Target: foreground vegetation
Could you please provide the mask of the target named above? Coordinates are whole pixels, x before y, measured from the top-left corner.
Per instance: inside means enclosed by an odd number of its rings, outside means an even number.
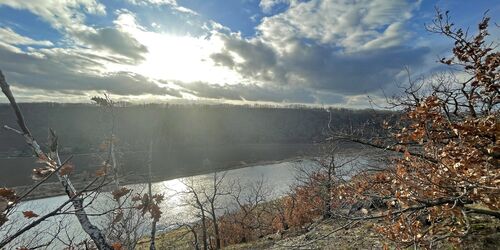
[[[339,222],[329,220],[325,221],[319,220],[318,222],[310,224],[306,229],[298,230],[291,230],[278,234],[274,234],[268,235],[247,243],[241,243],[227,246],[223,249],[232,249],[236,250],[251,249],[358,249],[382,249],[386,247],[393,249],[397,247],[394,243],[384,241],[384,237],[376,233],[375,228],[379,221],[361,221],[343,230],[335,231],[341,224]],[[472,219],[471,224],[472,229],[470,234],[463,239],[460,249],[497,249],[497,245],[500,238],[500,222],[483,216],[477,216]],[[193,239],[187,228],[181,228],[171,232],[158,235],[156,239],[157,245],[159,249],[188,249],[192,248]],[[455,249],[456,245],[446,242],[442,242],[434,249]],[[138,244],[137,249],[149,249],[149,239],[143,239]]]

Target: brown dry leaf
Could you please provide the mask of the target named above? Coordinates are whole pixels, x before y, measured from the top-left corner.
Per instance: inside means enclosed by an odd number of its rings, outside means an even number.
[[[137,194],[132,197],[132,201],[136,202],[141,200],[141,196],[138,194]]]
[[[121,243],[119,242],[115,242],[112,244],[112,248],[115,250],[122,250],[124,249]]]
[[[67,175],[71,173],[74,169],[74,166],[72,164],[68,163],[65,164],[65,165],[60,168],[59,173],[62,175]]]
[[[162,212],[161,211],[158,205],[154,204],[151,204],[150,209],[150,211],[149,211],[154,221],[158,222],[161,217]]]
[[[130,192],[131,190],[124,187],[117,189],[112,192],[113,198],[113,199],[117,201],[122,197]]]
[[[155,199],[156,204],[160,204],[164,199],[164,195],[160,194],[156,194],[154,195],[153,196],[154,201]]]
[[[44,163],[48,161],[49,160],[46,155],[42,155],[37,158],[37,162],[42,163]]]
[[[50,167],[41,167],[43,168],[39,168],[33,169],[32,174],[32,179],[35,180],[41,180],[48,176],[49,175],[53,172],[54,172],[54,169]]]
[[[408,160],[406,161],[410,160],[410,156],[411,156],[408,150],[405,150],[404,155],[405,160]]]
[[[0,197],[3,197],[5,200],[9,201],[13,201],[17,199],[17,196],[14,190],[13,189],[5,188],[0,188]]]
[[[0,197],[0,214],[4,212],[7,208],[9,204],[9,202],[5,199]]]
[[[389,250],[390,249],[387,243],[384,243],[383,250]]]
[[[102,177],[106,175],[107,173],[106,168],[104,167],[102,167],[98,169],[95,173],[97,177]]]
[[[39,215],[30,210],[31,211],[24,211],[22,212],[24,217],[29,219],[34,218],[39,216]]]

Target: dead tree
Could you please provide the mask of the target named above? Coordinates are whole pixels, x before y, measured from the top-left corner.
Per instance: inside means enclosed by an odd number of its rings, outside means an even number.
[[[195,250],[199,250],[200,249],[200,245],[198,239],[198,235],[195,226],[190,224],[185,224],[182,226],[186,226],[193,235],[193,245]]]
[[[150,197],[153,197],[152,190],[152,171],[153,151],[153,140],[151,140],[149,147],[148,167],[148,193]],[[153,220],[152,223],[151,227],[150,242],[150,250],[155,250],[156,248],[155,244],[156,226],[156,220]]]
[[[197,185],[193,177],[188,177],[181,181],[184,185],[186,187],[186,191],[179,192],[182,195],[184,195],[186,204],[184,205],[190,206],[195,209],[198,213],[201,222],[202,238],[202,244],[204,250],[208,250],[209,248],[208,236],[207,227],[207,212],[205,207],[206,203],[206,200],[204,200],[202,194],[201,187]],[[194,236],[196,237],[196,233]]]
[[[113,178],[115,183],[115,187],[117,190],[120,186],[119,171],[116,156],[115,142],[116,138],[115,133],[115,102],[111,99],[109,95],[105,93],[104,97],[100,97],[96,96],[91,98],[92,102],[93,101],[102,108],[103,108],[105,113],[108,113],[111,119],[108,137],[106,144],[108,145],[108,155],[105,161],[106,166],[109,164],[113,173]]]
[[[44,170],[50,172],[54,172],[62,186],[66,194],[69,198],[75,210],[75,215],[83,229],[90,237],[94,242],[98,249],[112,249],[110,245],[107,242],[101,230],[90,221],[84,207],[84,201],[72,184],[67,174],[65,175],[55,169],[60,169],[63,165],[59,156],[57,138],[53,132],[52,134],[52,138],[49,152],[45,153],[41,148],[36,140],[33,136],[28,128],[21,111],[16,101],[4,76],[0,70],[0,86],[3,92],[8,99],[17,119],[17,123],[20,129],[19,130],[5,126],[5,128],[23,136],[26,142],[33,150],[36,156],[41,161],[48,166]]]
[[[116,126],[115,117],[115,101],[112,100],[108,94],[104,94],[104,97],[95,96],[90,99],[103,109],[103,113],[105,116],[110,118],[109,129],[106,133],[106,139],[104,143],[107,147],[107,150],[104,162],[105,166],[110,168],[112,175],[111,175],[114,185],[113,197],[116,204],[115,211],[107,216],[107,220],[110,222],[108,227],[105,228],[107,237],[113,242],[120,242],[122,247],[128,249],[134,249],[141,236],[140,230],[144,223],[140,212],[133,208],[132,209],[133,203],[130,199],[130,192],[123,199],[121,195],[128,190],[120,185],[120,173],[118,161],[116,155],[117,150],[116,145],[116,139],[115,130]]]
[[[192,177],[184,178],[181,182],[185,185],[186,190],[179,193],[185,197],[185,205],[189,206],[195,209],[196,212],[200,219],[201,225],[201,232],[203,247],[205,249],[211,248],[211,243],[209,239],[209,226],[212,226],[213,230],[213,235],[215,239],[215,248],[220,249],[222,246],[217,211],[221,209],[218,206],[220,196],[229,195],[229,190],[226,190],[224,186],[224,180],[226,173],[221,174],[214,173],[209,183],[204,184],[204,183]]]
[[[318,209],[321,212],[323,219],[329,219],[333,217],[333,206],[342,206],[338,204],[339,198],[337,192],[337,187],[341,184],[345,183],[354,170],[354,166],[359,158],[359,154],[354,154],[341,150],[343,144],[333,143],[328,143],[324,145],[323,144],[321,156],[314,159],[315,164],[311,165],[301,165],[298,169],[298,174],[296,178],[300,185],[307,187],[313,190],[311,199],[318,198],[320,202]]]
[[[272,214],[275,213],[277,218],[281,225],[283,232],[289,230],[291,226],[291,219],[294,215],[296,208],[297,202],[296,195],[294,192],[290,192],[280,199],[275,200],[271,201],[270,206],[270,211],[267,211]]]
[[[229,222],[239,225],[241,227],[243,234],[241,237],[240,242],[245,242],[256,239],[256,238],[270,233],[271,225],[271,221],[264,221],[267,219],[264,216],[268,214],[265,205],[267,198],[271,195],[271,191],[267,187],[263,175],[259,180],[242,185],[239,179],[234,185],[233,183],[230,195],[236,204],[236,211],[227,211],[225,217],[235,218]]]
[[[218,199],[222,196],[230,194],[228,190],[224,190],[223,183],[225,177],[227,172],[223,172],[220,176],[216,171],[213,175],[211,186],[210,188],[204,188],[202,192],[203,192],[204,198],[207,202],[207,207],[208,205],[207,211],[211,217],[214,233],[216,244],[215,248],[220,250],[221,246],[221,240],[217,213],[218,207]]]

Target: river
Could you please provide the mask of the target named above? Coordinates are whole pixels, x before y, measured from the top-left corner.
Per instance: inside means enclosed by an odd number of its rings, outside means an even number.
[[[313,160],[300,160],[269,164],[257,165],[250,167],[229,170],[225,172],[224,185],[230,185],[239,184],[243,186],[262,180],[267,194],[266,200],[272,200],[284,195],[289,191],[291,186],[296,184],[297,168],[311,169],[317,166]],[[153,193],[162,193],[165,197],[165,201],[161,203],[162,216],[157,226],[159,231],[164,231],[183,223],[190,223],[197,220],[196,213],[191,206],[186,205],[186,197],[182,194],[186,189],[185,183],[186,177],[153,183],[152,187]],[[53,242],[50,249],[59,248],[70,241],[79,242],[86,237],[74,215],[69,214],[52,217],[15,240],[7,249],[20,246],[20,241],[24,244],[32,239],[31,247],[52,238],[51,236],[59,232],[60,237]],[[9,217],[10,221],[0,229],[0,239],[27,224],[30,219],[23,218],[22,211],[32,211],[37,214],[42,215],[54,209],[68,199],[64,196],[52,197],[26,201],[20,204],[15,212]],[[112,199],[110,194],[105,192],[98,195],[87,209],[88,214],[98,214],[110,209],[116,204]],[[357,150],[352,153],[357,158],[342,169],[349,170],[344,174],[348,179],[355,169],[363,168],[374,161],[367,151],[362,152]],[[213,179],[213,173],[187,177],[199,187],[209,187]],[[234,200],[228,196],[219,198],[218,205],[222,212],[233,209],[235,205]],[[108,228],[111,219],[104,216],[96,216],[91,218],[95,224],[102,228]],[[138,232],[142,235],[146,234],[151,220],[147,214],[143,219],[145,223]],[[134,184],[126,186],[137,192],[145,192],[146,184]],[[67,211],[72,211],[70,205]],[[87,197],[86,201],[93,200]],[[341,160],[344,156],[336,159]]]
[[[265,188],[269,190],[267,200],[272,200],[285,194],[295,182],[296,168],[300,166],[311,167],[314,162],[309,160],[293,161],[266,165],[260,165],[226,171],[224,183],[238,183],[244,186],[263,179]],[[159,231],[166,230],[180,223],[188,223],[196,220],[191,207],[185,205],[185,198],[181,193],[187,188],[183,183],[183,177],[154,183],[152,187],[154,193],[162,193],[167,198],[161,205],[162,217],[158,224]],[[70,241],[77,242],[81,241],[85,236],[74,215],[68,214],[54,217],[49,219],[12,242],[11,247],[19,247],[20,242],[28,243],[32,239],[37,242],[32,242],[31,246],[41,243],[59,231],[63,231],[62,236],[51,244],[51,249],[56,246],[61,246]],[[18,206],[17,210],[10,218],[10,222],[0,229],[0,239],[11,233],[13,229],[22,227],[30,221],[22,216],[22,211],[32,211],[38,215],[42,215],[54,209],[67,200],[67,196],[57,196],[23,202]],[[88,213],[98,213],[114,205],[109,193],[101,193],[87,210]],[[190,177],[198,186],[210,185],[214,174],[204,174]],[[229,208],[233,205],[231,199],[222,197],[219,203],[220,207]],[[97,216],[91,218],[96,224],[102,227],[110,221]],[[126,186],[138,192],[147,187],[143,184],[136,184]],[[143,219],[149,221],[148,215]]]

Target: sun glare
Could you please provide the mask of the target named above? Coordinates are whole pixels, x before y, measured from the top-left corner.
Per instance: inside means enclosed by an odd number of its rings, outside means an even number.
[[[215,37],[206,38],[202,37],[180,36],[170,34],[149,32],[138,30],[134,30],[134,35],[137,40],[148,48],[148,52],[145,56],[144,61],[138,65],[131,66],[127,66],[127,70],[155,79],[169,81],[174,83],[178,81],[186,83],[195,82],[202,82],[212,84],[235,84],[244,81],[237,73],[226,68],[216,66],[210,58],[211,54],[221,50],[223,46],[223,42],[219,38]]]

